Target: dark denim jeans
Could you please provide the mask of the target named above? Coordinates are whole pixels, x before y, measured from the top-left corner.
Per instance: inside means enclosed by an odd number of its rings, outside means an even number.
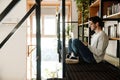
[[[68,45],[68,53],[72,53],[73,52],[75,56],[80,56],[78,57],[84,61],[84,62],[91,63],[96,63],[95,58],[94,60],[93,54],[89,49],[89,48],[82,43],[79,39],[73,39],[75,40],[70,39]]]

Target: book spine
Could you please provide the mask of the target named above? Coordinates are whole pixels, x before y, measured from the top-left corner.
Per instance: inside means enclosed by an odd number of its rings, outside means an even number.
[[[112,14],[114,14],[114,4],[113,2],[112,9]]]
[[[111,26],[108,26],[108,35],[111,39]]]
[[[118,12],[120,12],[120,3],[118,3]]]
[[[120,3],[115,4],[114,2],[111,6],[108,6],[106,10],[107,10],[106,13],[107,11],[107,16],[117,13],[119,13],[120,11]]]
[[[120,38],[120,21],[117,28],[117,37]]]

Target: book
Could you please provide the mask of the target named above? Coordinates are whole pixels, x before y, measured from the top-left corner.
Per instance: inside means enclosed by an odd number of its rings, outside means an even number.
[[[108,26],[108,36],[111,37],[111,34],[110,36],[111,32],[111,26]]]
[[[111,6],[107,8],[107,16],[108,16],[112,14],[112,6]]]
[[[113,2],[112,9],[112,14],[116,13],[115,12],[115,10],[114,6],[115,6]]]
[[[117,37],[120,38],[120,24],[119,22],[117,29]]]
[[[120,3],[118,3],[118,12],[120,12]]]
[[[108,26],[108,30],[105,30],[109,32],[108,33],[106,32],[110,38],[116,38],[117,36],[117,24],[113,24],[115,25],[110,25]]]
[[[107,7],[107,16],[120,12],[120,3],[115,4],[114,2],[111,6]]]

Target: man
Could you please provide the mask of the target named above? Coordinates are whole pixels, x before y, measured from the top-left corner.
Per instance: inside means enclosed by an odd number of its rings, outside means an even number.
[[[92,35],[91,40],[91,45],[86,44],[81,42],[80,40],[76,39],[72,40],[72,39],[69,40],[68,51],[69,54],[67,56],[68,59],[76,60],[79,56],[79,61],[83,61],[87,63],[98,63],[102,61],[104,57],[106,48],[107,48],[109,39],[108,37],[102,29],[103,27],[103,23],[101,19],[97,16],[96,16],[94,17],[89,18],[89,22],[91,30],[93,30],[95,33]]]

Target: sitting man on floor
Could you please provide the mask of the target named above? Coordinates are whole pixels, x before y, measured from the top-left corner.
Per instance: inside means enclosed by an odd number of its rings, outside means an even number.
[[[86,44],[81,42],[80,40],[76,39],[70,39],[68,45],[68,54],[66,56],[68,60],[79,60],[79,62],[82,61],[88,63],[98,63],[102,61],[104,57],[106,49],[108,45],[109,39],[105,32],[102,30],[103,26],[103,24],[102,19],[97,16],[89,18],[89,21],[91,30],[93,30],[95,32],[92,36],[91,41],[91,45]]]

